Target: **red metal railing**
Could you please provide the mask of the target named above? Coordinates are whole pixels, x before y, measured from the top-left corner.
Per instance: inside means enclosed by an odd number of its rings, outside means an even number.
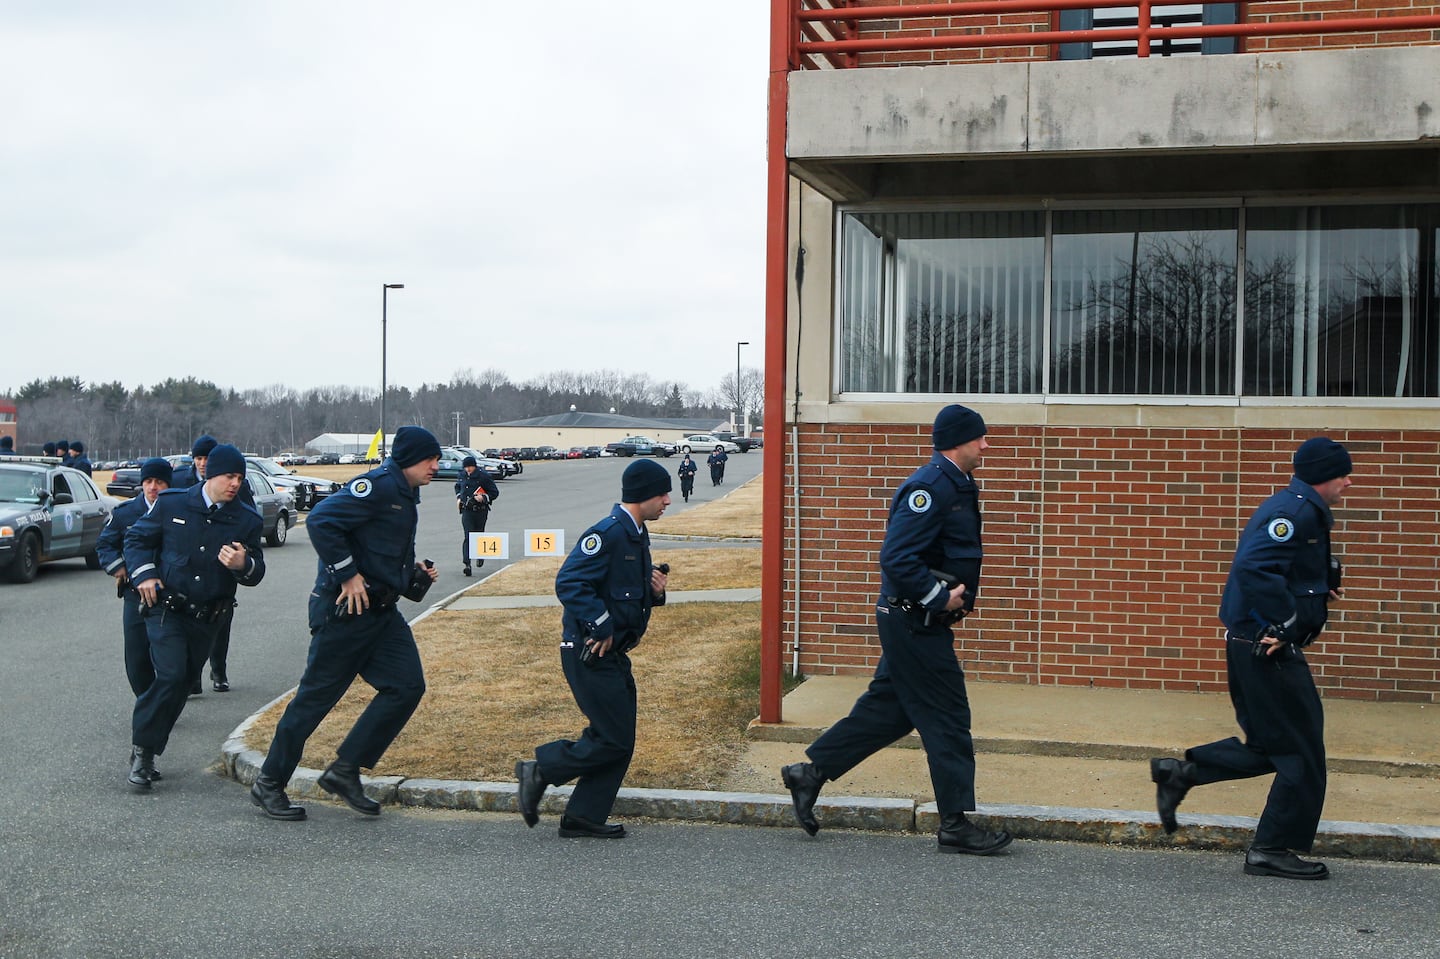
[[[793,23],[788,32],[791,39],[788,61],[793,69],[817,68],[821,57],[836,69],[856,66],[859,54],[1034,46],[1107,41],[1136,42],[1138,57],[1149,57],[1151,41],[1228,37],[1251,38],[1348,33],[1388,33],[1412,30],[1440,30],[1440,14],[1359,17],[1344,17],[1218,24],[1152,25],[1152,7],[1175,5],[1139,0],[1137,26],[1081,30],[1041,30],[1018,32],[980,32],[978,28],[962,27],[967,33],[884,37],[862,36],[866,22],[905,20],[909,22],[961,16],[1000,16],[1025,13],[1048,14],[1051,22],[1061,10],[1098,9],[1132,4],[1084,0],[981,0],[876,6],[851,5],[848,0],[833,0],[833,6],[820,6],[821,0],[780,0],[791,5]],[[1233,0],[1200,0],[1205,5]]]

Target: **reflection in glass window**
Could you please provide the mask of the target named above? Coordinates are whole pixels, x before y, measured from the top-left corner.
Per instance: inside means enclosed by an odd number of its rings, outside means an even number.
[[[1041,212],[849,213],[841,224],[842,276],[839,301],[840,319],[839,381],[841,391],[916,393],[1039,393],[1042,347],[1044,220]]]
[[[1303,396],[1432,397],[1440,395],[1436,305],[1437,277],[1435,208],[1399,205],[1371,207],[1312,207],[1247,211],[1246,302],[1243,389],[1248,394],[1266,396]]]
[[[1088,396],[1440,397],[1440,204],[1391,204],[1361,206],[1244,208],[1240,207],[1054,211],[846,212],[840,223],[837,363],[839,392]],[[1243,296],[1237,267],[1244,240]],[[1041,326],[1048,283],[1049,328]]]
[[[1224,396],[1234,393],[1236,291],[1235,210],[1169,210],[1073,211],[1054,214],[1054,239],[1050,393]]]

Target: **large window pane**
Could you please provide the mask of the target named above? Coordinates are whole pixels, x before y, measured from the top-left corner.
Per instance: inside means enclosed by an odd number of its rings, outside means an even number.
[[[1042,212],[918,213],[847,213],[841,220],[840,355],[840,390],[850,392],[945,393],[1039,393],[1044,249]]]
[[[1054,217],[1050,392],[1063,394],[1226,395],[1234,393],[1236,298],[1236,211],[1229,209],[1058,211]]]
[[[1266,396],[1434,397],[1440,394],[1440,361],[1437,357],[1436,262],[1437,221],[1434,207],[1389,206],[1264,209],[1247,211],[1245,358],[1243,388],[1247,394]]]

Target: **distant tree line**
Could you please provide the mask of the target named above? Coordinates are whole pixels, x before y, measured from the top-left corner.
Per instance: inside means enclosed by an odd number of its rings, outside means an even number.
[[[379,390],[339,385],[302,390],[280,385],[238,391],[191,377],[128,389],[121,383],[87,383],[76,377],[53,377],[28,383],[11,393],[17,409],[17,451],[36,452],[45,441],[82,439],[91,459],[119,459],[187,451],[195,436],[205,432],[259,455],[303,450],[306,441],[322,433],[373,433],[379,426]],[[518,384],[494,368],[477,374],[467,369],[456,373],[448,383],[423,384],[417,389],[390,385],[386,395],[386,416],[390,432],[404,424],[424,425],[444,441],[454,442],[458,417],[462,440],[471,425],[515,420],[569,411],[614,412],[635,417],[726,417],[739,396],[757,424],[763,380],[758,370],[743,370],[737,391],[734,374],[728,375],[720,388],[707,393],[691,389],[679,382],[614,371],[559,372]]]

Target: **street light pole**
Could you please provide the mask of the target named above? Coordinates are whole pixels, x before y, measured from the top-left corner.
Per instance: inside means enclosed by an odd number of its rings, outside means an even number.
[[[744,436],[747,432],[745,425],[741,420],[743,413],[741,386],[740,357],[740,348],[749,345],[749,341],[739,341],[737,345],[737,356],[735,385],[736,393],[736,417],[739,427],[738,434]]]
[[[385,400],[387,389],[387,328],[388,294],[389,289],[404,289],[404,283],[397,284],[382,284],[382,381],[380,401],[380,433],[379,456],[382,461],[386,458],[386,429]]]

